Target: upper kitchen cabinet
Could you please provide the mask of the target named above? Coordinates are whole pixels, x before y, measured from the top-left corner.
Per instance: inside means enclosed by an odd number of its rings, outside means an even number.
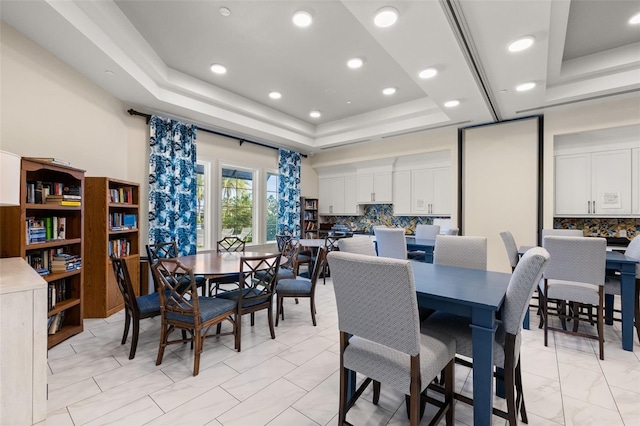
[[[346,175],[342,176],[319,177],[319,215],[358,215],[358,206],[356,200],[356,175]]]
[[[417,170],[412,171],[412,197],[411,210],[413,214],[430,215],[451,215],[451,167],[444,168],[440,168]]]
[[[639,143],[637,125],[624,128],[610,129],[557,138],[555,150],[555,214],[559,216],[627,216],[640,213],[637,203],[640,196],[638,192],[637,148]]]
[[[392,170],[390,167],[389,170],[377,170],[379,171],[368,170],[358,171],[357,176],[357,202],[360,204],[391,204],[393,201],[393,181]]]

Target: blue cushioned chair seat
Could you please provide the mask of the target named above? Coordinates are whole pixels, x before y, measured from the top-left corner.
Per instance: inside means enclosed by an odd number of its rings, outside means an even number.
[[[150,294],[138,297],[136,299],[140,313],[143,314],[148,314],[154,312],[160,313],[160,301],[159,294],[156,292]]]
[[[199,301],[201,322],[204,322],[230,311],[234,310],[236,306],[236,302],[235,301],[223,299],[215,297],[201,297],[197,300]],[[167,312],[165,317],[169,320],[180,321],[190,323],[194,322],[193,316],[187,315],[183,315]]]
[[[305,263],[310,261],[311,260],[311,256],[305,255],[298,255],[298,263]]]
[[[265,297],[255,297],[247,299],[243,299],[243,307],[249,307],[264,303],[267,299],[266,295]],[[232,300],[237,301],[238,295],[238,290],[231,290],[217,295],[218,298],[228,299]],[[259,291],[255,289],[247,289],[242,290],[245,298],[249,292],[256,296],[259,294]]]
[[[286,279],[279,282],[277,286],[277,292],[282,295],[287,294],[310,294],[312,285],[311,281],[305,280],[298,280]]]
[[[278,269],[278,281],[284,279],[295,279],[295,277],[292,270],[282,268],[284,269]],[[258,271],[257,273],[256,271],[256,276],[261,279],[267,274],[265,271]]]

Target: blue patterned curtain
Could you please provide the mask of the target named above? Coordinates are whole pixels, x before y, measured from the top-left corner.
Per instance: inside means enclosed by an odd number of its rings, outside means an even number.
[[[196,132],[195,126],[156,116],[152,116],[150,123],[149,191],[149,244],[176,241],[180,255],[196,254]]]
[[[278,213],[277,232],[280,234],[288,231],[291,235],[300,236],[300,175],[301,155],[296,152],[283,149],[279,149],[278,208]]]

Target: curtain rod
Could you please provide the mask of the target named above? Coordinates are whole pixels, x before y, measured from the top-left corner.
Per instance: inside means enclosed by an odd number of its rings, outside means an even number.
[[[196,126],[196,129],[202,131],[212,134],[236,140],[238,141],[241,147],[245,142],[263,147],[278,150],[280,148],[271,146],[261,143],[234,136],[219,132]],[[129,109],[127,112],[132,115],[143,117],[146,119],[146,123],[149,124],[152,115],[139,112],[133,109]],[[307,158],[307,155],[300,153],[301,157]]]

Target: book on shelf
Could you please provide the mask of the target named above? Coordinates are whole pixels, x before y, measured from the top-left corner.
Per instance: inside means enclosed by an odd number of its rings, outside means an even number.
[[[82,202],[79,200],[50,200],[52,201],[47,200],[46,204],[52,205],[69,206],[81,206]]]
[[[110,202],[113,203],[129,204],[133,204],[133,187],[122,187],[118,188],[111,188],[109,191]]]
[[[62,188],[62,195],[73,195],[80,196],[82,195],[81,191],[81,187],[77,186],[65,185]]]
[[[58,195],[49,195],[45,198],[47,202],[52,201],[81,201],[81,196],[79,195],[62,194]]]
[[[51,317],[49,317],[48,324],[49,328],[48,329],[48,335],[52,335],[59,331],[62,327],[64,321],[65,311],[63,311],[56,314]]]

